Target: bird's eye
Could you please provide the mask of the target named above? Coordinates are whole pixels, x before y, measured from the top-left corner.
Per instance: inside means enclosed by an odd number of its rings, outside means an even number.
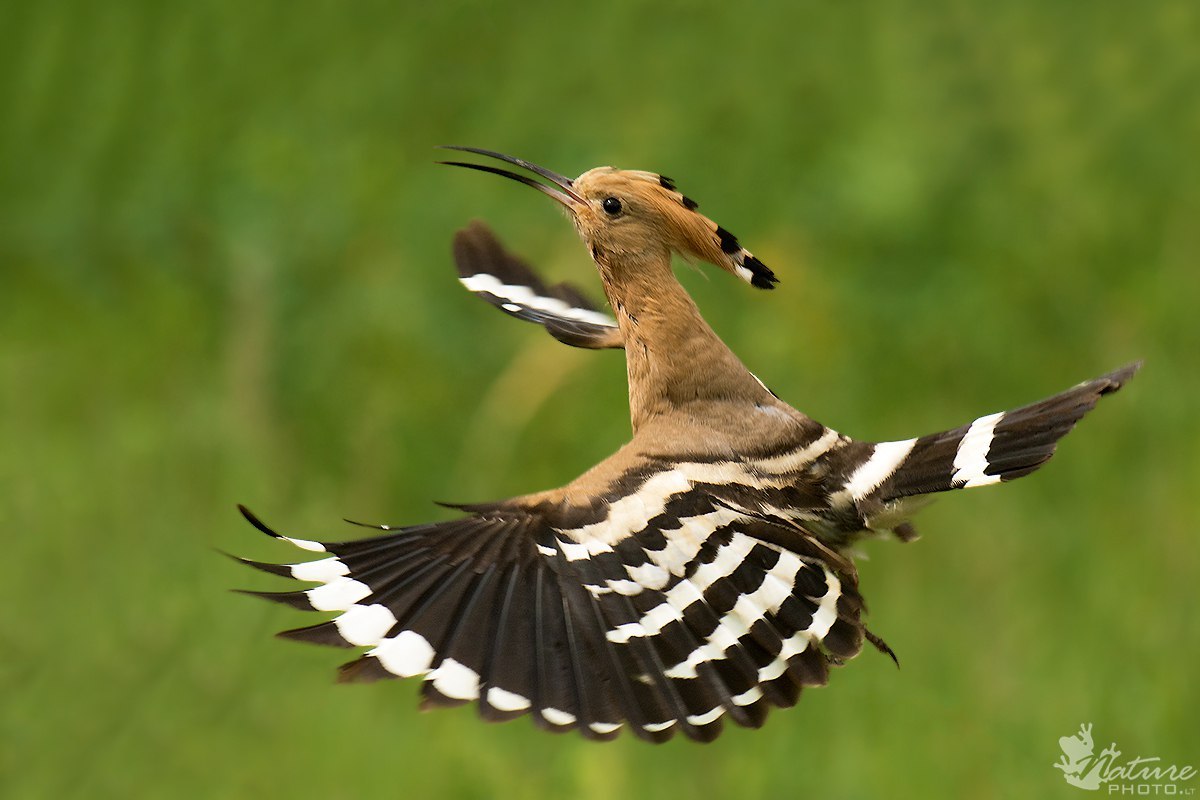
[[[604,199],[602,203],[602,206],[605,212],[611,216],[615,216],[621,213],[622,207],[621,201],[617,198],[611,196]]]

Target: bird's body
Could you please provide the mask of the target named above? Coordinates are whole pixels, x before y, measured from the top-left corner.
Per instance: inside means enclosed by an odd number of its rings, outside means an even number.
[[[716,264],[759,288],[772,288],[774,274],[660,175],[600,168],[571,181],[517,159],[474,150],[532,170],[559,188],[481,164],[459,164],[512,177],[540,189],[567,207],[597,266],[614,319],[598,311],[569,286],[548,287],[477,223],[456,237],[455,255],[463,285],[509,313],[538,323],[568,345],[626,350],[633,439],[611,456],[563,487],[494,503],[461,507],[467,516],[449,522],[395,529],[371,539],[328,544],[291,539],[302,548],[331,553],[323,560],[287,566],[247,562],[270,572],[322,584],[313,590],[263,595],[305,609],[341,612],[335,620],[283,634],[302,641],[371,648],[342,669],[346,679],[423,675],[422,696],[433,706],[477,701],[484,718],[501,720],[529,713],[544,727],[608,739],[627,726],[643,738],[661,742],[678,730],[700,741],[716,737],[725,716],[747,727],[761,725],[770,707],[794,705],[802,686],[825,684],[829,669],[860,652],[864,639],[891,653],[866,627],[850,547],[865,535],[887,533],[913,538],[907,516],[929,493],[996,483],[1028,474],[1050,458],[1056,443],[1099,399],[1127,381],[1136,364],[1038,403],[928,436],[883,443],[857,442],[807,417],[772,394],[716,336],[671,271],[672,252]]]

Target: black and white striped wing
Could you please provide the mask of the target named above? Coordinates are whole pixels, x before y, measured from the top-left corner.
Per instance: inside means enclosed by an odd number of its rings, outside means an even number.
[[[881,529],[905,522],[905,516],[920,504],[912,500],[931,493],[991,485],[1018,479],[1038,469],[1054,455],[1058,443],[1096,404],[1100,398],[1121,388],[1141,366],[1140,361],[1083,383],[1049,398],[1011,411],[989,414],[954,429],[905,440],[874,443],[845,440],[825,453],[823,467],[831,515],[848,515],[848,530],[860,526]]]
[[[333,620],[282,633],[283,638],[368,650],[340,670],[343,681],[422,676],[423,705],[442,706],[476,702],[485,720],[505,720],[529,713],[538,725],[553,731],[577,730],[589,738],[609,739],[628,726],[638,737],[662,742],[678,731],[704,742],[719,735],[725,716],[744,726],[761,726],[770,707],[794,705],[803,686],[825,684],[830,666],[860,651],[864,634],[859,618],[862,605],[852,567],[799,530],[743,515],[697,491],[665,492],[680,481],[669,472],[650,477],[637,492],[589,514],[556,519],[553,509],[532,510],[500,505],[456,521],[401,529],[358,541],[322,543],[279,536],[245,511],[256,528],[326,557],[293,565],[246,563],[272,573],[319,585],[302,591],[254,594],[302,609],[336,613]]]
[[[505,250],[487,226],[477,220],[454,235],[453,250],[460,281],[466,288],[492,305],[515,317],[540,324],[556,339],[572,346],[592,349],[623,348],[623,340],[616,322],[612,317],[600,311],[577,288],[565,282],[548,287],[525,262]]]

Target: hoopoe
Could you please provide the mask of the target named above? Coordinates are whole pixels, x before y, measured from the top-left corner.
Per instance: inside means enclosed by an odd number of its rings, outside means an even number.
[[[465,514],[448,522],[382,529],[375,537],[334,543],[281,536],[241,508],[255,528],[324,558],[288,565],[243,561],[267,572],[320,585],[301,591],[256,594],[304,610],[337,613],[333,620],[279,634],[300,641],[366,650],[339,670],[342,681],[420,676],[423,708],[476,702],[484,720],[500,721],[528,714],[542,728],[610,740],[626,727],[641,738],[660,743],[677,732],[705,742],[718,736],[725,718],[749,728],[762,725],[770,708],[794,706],[803,687],[826,685],[830,670],[858,654],[866,641],[896,658],[867,628],[851,548],[863,538],[890,532],[905,541],[915,536],[908,515],[931,493],[1000,483],[1026,475],[1050,459],[1057,443],[1102,396],[1120,388],[1140,366],[1133,364],[1016,411],[989,414],[954,429],[915,438],[874,443],[851,439],[795,410],[770,392],[714,333],[671,271],[672,254],[711,263],[764,290],[776,285],[776,275],[660,174],[600,167],[572,180],[523,160],[480,149],[453,147],[525,169],[546,182],[483,163],[444,162],[508,177],[536,188],[565,207],[598,269],[614,318],[598,310],[570,285],[547,286],[478,222],[455,236],[454,253],[463,285],[511,315],[539,323],[557,339],[576,347],[625,349],[633,436],[619,451],[560,488],[486,504],[454,506]]]

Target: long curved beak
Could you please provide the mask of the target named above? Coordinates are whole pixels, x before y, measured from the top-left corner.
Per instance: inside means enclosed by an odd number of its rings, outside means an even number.
[[[585,201],[573,189],[572,180],[530,162],[496,152],[483,149],[463,146],[445,145],[441,149],[457,150],[497,159],[537,174],[555,185],[548,186],[533,179],[495,166],[458,161],[440,161],[436,163],[467,168],[500,175],[514,180],[536,189],[555,200],[574,213],[578,207],[586,205]]]

